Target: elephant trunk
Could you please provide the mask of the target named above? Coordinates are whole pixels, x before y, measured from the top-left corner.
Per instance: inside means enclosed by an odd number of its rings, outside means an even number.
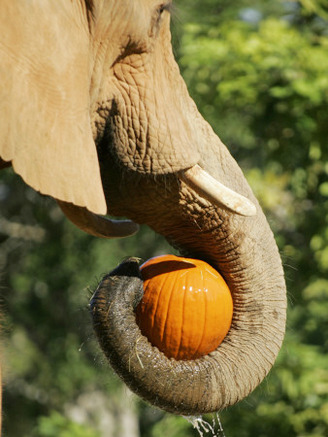
[[[213,352],[195,360],[181,360],[169,359],[144,337],[136,323],[134,311],[143,294],[142,281],[137,261],[128,260],[102,280],[91,301],[91,308],[95,329],[101,345],[113,367],[132,390],[151,403],[170,412],[187,415],[194,415],[217,411],[235,403],[249,394],[263,379],[272,367],[283,341],[286,315],[286,294],[283,270],[278,250],[272,233],[262,211],[237,165],[227,150],[213,133],[207,132],[212,148],[200,164],[211,176],[251,201],[256,206],[256,214],[251,217],[242,216],[219,204],[215,205],[177,175],[158,176],[153,180],[127,172],[124,176],[125,185],[118,194],[116,178],[122,177],[122,170],[112,165],[110,174],[104,177],[106,197],[111,200],[111,210],[116,214],[125,215],[139,223],[146,223],[163,235],[184,255],[206,261],[220,272],[228,285],[233,297],[234,309],[231,328],[221,345]],[[204,124],[202,131],[211,130]]]

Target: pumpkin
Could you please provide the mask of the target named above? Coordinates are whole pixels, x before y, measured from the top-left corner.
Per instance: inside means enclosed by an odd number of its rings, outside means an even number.
[[[151,258],[141,266],[141,273],[144,283],[144,295],[136,310],[136,320],[143,335],[147,337],[151,343],[164,353],[167,357],[182,360],[196,359],[213,351],[219,346],[227,334],[231,324],[233,309],[233,304],[230,290],[221,275],[208,264],[203,261],[168,255]]]

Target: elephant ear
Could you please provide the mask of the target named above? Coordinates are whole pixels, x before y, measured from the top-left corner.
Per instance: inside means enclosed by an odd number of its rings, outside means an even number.
[[[11,161],[16,172],[34,189],[63,201],[87,208],[96,213],[105,214],[107,210],[101,180],[96,148],[92,136],[89,111],[90,107],[89,91],[90,87],[89,46],[88,24],[81,8],[80,2],[68,2],[64,0],[23,1],[19,0],[0,0],[0,156],[6,161]]]

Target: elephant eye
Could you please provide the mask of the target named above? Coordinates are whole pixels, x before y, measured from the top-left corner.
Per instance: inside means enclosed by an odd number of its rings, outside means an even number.
[[[172,2],[166,2],[168,3],[164,3],[160,5],[158,11],[159,11],[159,15],[160,15],[165,11],[171,12],[170,11],[172,7]]]
[[[149,36],[153,37],[157,35],[161,24],[162,14],[163,16],[164,11],[166,11],[170,12],[172,8],[172,1],[168,1],[164,3],[162,3],[156,7],[153,14]]]

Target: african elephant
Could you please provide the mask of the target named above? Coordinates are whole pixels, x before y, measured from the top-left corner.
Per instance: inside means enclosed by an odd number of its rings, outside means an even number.
[[[226,338],[216,351],[196,360],[180,361],[169,359],[142,336],[135,320],[134,309],[142,294],[142,283],[137,262],[132,259],[124,263],[102,281],[90,304],[97,335],[106,354],[117,372],[135,392],[153,404],[171,412],[189,415],[215,411],[237,402],[251,392],[267,374],[274,362],[284,337],[286,310],[286,296],[283,269],[274,238],[262,211],[240,169],[223,144],[199,113],[187,90],[172,53],[170,37],[170,0],[56,0],[0,0],[0,73],[1,85],[0,108],[0,152],[2,166],[9,165],[33,188],[57,199],[65,214],[78,226],[94,235],[107,237],[126,236],[136,232],[139,224],[146,224],[165,237],[184,255],[205,260],[223,275],[233,295],[234,307],[232,326]],[[114,222],[98,215],[126,216],[129,220]]]

